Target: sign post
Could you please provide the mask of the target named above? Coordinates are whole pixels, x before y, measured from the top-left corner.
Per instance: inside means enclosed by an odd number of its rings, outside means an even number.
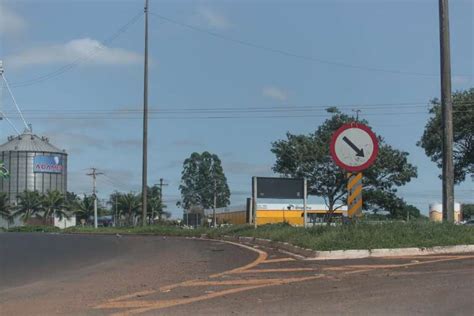
[[[307,180],[305,177],[304,182],[303,198],[304,200],[304,228],[308,227],[307,226]]]
[[[362,212],[362,171],[368,168],[374,163],[378,153],[378,142],[376,136],[368,126],[355,122],[341,125],[341,127],[333,134],[331,141],[330,148],[331,155],[336,164],[340,167],[350,172],[348,175],[348,183],[347,187],[348,193],[348,216],[352,218],[356,216],[360,216]]]

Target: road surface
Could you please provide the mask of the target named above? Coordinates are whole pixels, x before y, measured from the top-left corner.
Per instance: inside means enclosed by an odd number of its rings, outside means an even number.
[[[474,254],[325,261],[303,261],[272,249],[233,245],[226,243],[179,238],[33,234],[6,234],[0,234],[0,315],[7,315],[249,315],[312,315],[316,314],[387,315],[417,314],[432,315],[471,315],[474,308]]]

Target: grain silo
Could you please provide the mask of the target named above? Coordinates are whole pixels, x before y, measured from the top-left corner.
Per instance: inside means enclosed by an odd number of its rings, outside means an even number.
[[[431,203],[429,206],[429,215],[430,221],[437,222],[442,222],[443,220],[443,206],[441,203],[435,202],[436,203]],[[454,222],[457,223],[461,221],[461,207],[460,203],[455,202],[457,203],[454,203]]]
[[[9,173],[9,177],[0,180],[0,191],[7,193],[10,199],[10,203],[15,204],[18,194],[27,191],[36,191],[43,193],[56,190],[66,194],[67,188],[67,156],[66,152],[50,144],[48,138],[35,135],[28,129],[23,134],[16,136],[10,136],[5,144],[0,145],[0,162],[3,161],[4,167]]]

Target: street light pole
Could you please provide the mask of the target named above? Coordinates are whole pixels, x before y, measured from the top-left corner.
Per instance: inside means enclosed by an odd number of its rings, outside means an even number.
[[[453,108],[451,92],[451,72],[450,49],[449,20],[449,9],[448,0],[439,0],[440,53],[441,91],[442,119],[443,140],[442,161],[442,182],[443,204],[443,220],[450,222],[454,222],[454,177],[453,154],[453,123],[452,112]]]

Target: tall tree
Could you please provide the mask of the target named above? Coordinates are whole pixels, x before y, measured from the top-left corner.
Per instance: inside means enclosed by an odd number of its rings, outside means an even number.
[[[474,204],[462,204],[461,207],[462,217],[464,220],[468,220],[474,217]]]
[[[276,161],[273,170],[287,177],[305,177],[308,182],[308,194],[323,197],[328,207],[331,212],[345,203],[347,179],[347,173],[334,163],[329,153],[330,141],[333,133],[345,123],[353,122],[354,118],[341,113],[337,108],[330,108],[327,112],[332,113],[332,117],[326,120],[315,132],[308,135],[295,135],[287,132],[286,139],[277,141],[272,144],[272,151],[276,156]],[[397,187],[405,184],[417,175],[417,169],[407,161],[408,153],[397,150],[385,143],[384,139],[379,136],[379,155],[374,165],[364,171],[363,183],[364,187],[364,209],[381,208],[385,210],[390,210],[396,201]],[[360,122],[368,125],[367,121]]]
[[[474,87],[468,90],[455,92],[452,97],[453,101],[454,150],[454,175],[455,183],[462,183],[468,175],[474,176]],[[430,112],[432,116],[427,122],[423,135],[417,145],[422,147],[425,151],[426,155],[433,161],[437,163],[438,167],[442,168],[442,128],[441,107],[439,99],[430,100],[431,106]]]
[[[214,197],[216,197],[216,207],[224,207],[230,204],[230,192],[224,172],[219,157],[206,151],[201,154],[195,152],[188,158],[184,161],[180,189],[182,199],[176,204],[188,210],[194,207],[201,207],[205,209],[209,209],[213,208],[214,202]]]
[[[19,216],[21,220],[25,223],[30,219],[37,216],[43,210],[42,205],[42,198],[40,194],[36,191],[24,191],[23,193],[19,194],[17,198],[18,202],[13,215],[14,217]]]
[[[58,217],[60,219],[65,218],[63,217],[69,218],[69,215],[67,211],[70,205],[66,202],[65,195],[60,192],[56,190],[54,191],[49,191],[44,195],[42,197],[42,202],[41,200],[43,212],[42,217],[45,222],[50,222],[54,221],[54,217]]]

